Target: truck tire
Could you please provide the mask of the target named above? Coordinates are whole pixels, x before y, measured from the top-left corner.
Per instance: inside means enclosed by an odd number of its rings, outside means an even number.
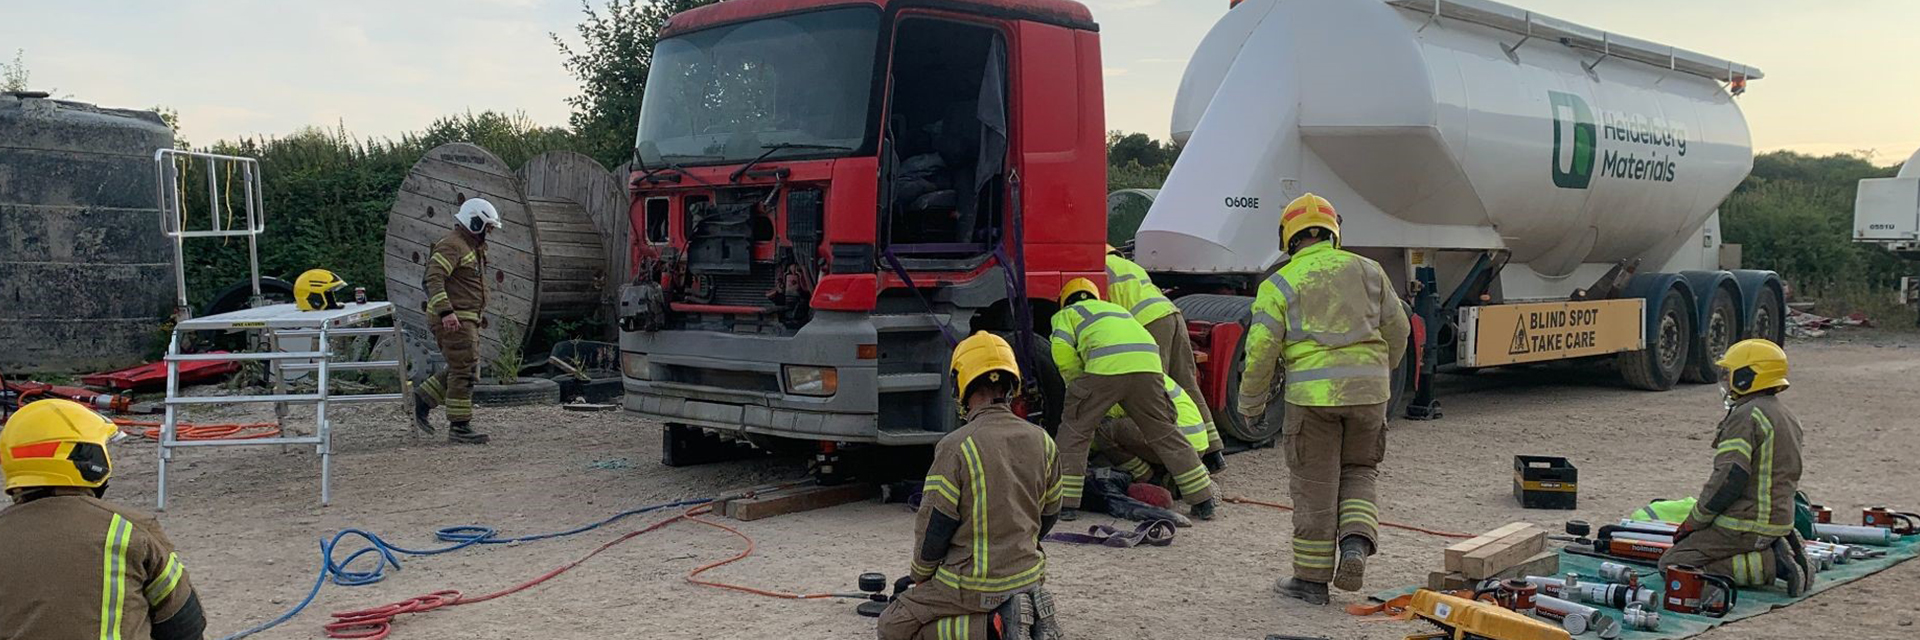
[[[1690,383],[1716,383],[1722,373],[1714,363],[1741,336],[1740,315],[1733,293],[1723,287],[1714,287],[1707,317],[1699,319],[1702,325],[1695,334],[1683,380]]]
[[[560,386],[552,379],[523,377],[513,384],[474,384],[472,391],[472,399],[475,405],[494,407],[551,404],[558,404],[560,400]]]
[[[1648,330],[1646,349],[1629,352],[1619,355],[1619,364],[1622,375],[1627,384],[1638,389],[1653,391],[1664,391],[1672,388],[1680,378],[1686,366],[1693,341],[1691,337],[1692,317],[1685,295],[1679,287],[1669,287],[1655,300],[1649,300],[1658,310]]]
[[[1754,307],[1750,313],[1743,338],[1764,338],[1784,347],[1784,304],[1777,289],[1770,287],[1762,287],[1755,299]]]
[[[1234,407],[1240,388],[1244,357],[1244,333],[1242,338],[1233,348],[1232,365],[1227,376],[1226,393],[1222,410],[1214,412],[1216,425],[1223,435],[1255,447],[1266,445],[1278,436],[1284,422],[1285,402],[1277,397],[1269,405],[1266,414],[1259,420],[1249,423]],[[1178,298],[1175,302],[1187,320],[1215,323],[1236,322],[1244,327],[1250,324],[1254,298],[1244,296],[1196,294]]]

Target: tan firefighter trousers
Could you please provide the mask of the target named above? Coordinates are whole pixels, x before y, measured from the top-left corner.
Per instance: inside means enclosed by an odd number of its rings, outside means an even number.
[[[1386,404],[1328,407],[1304,406],[1288,403],[1282,431],[1287,462],[1291,473],[1290,486],[1294,509],[1292,551],[1295,578],[1327,584],[1333,577],[1338,541],[1348,535],[1360,535],[1371,543],[1377,539],[1378,509],[1375,502],[1377,467],[1384,455]]]
[[[1223,444],[1215,423],[1212,411],[1198,384],[1195,358],[1191,342],[1186,331],[1186,322],[1182,314],[1177,311],[1145,326],[1159,348],[1164,371],[1188,396],[1194,400],[1207,427],[1209,444],[1207,454],[1223,450]]]

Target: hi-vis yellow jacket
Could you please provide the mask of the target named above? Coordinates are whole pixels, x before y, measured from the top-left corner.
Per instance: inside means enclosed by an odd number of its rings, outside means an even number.
[[[1107,294],[1105,299],[1128,310],[1142,326],[1146,325],[1175,313],[1178,309],[1152,281],[1144,269],[1132,262],[1119,256],[1108,254],[1106,258]]]
[[[1390,371],[1403,359],[1410,326],[1406,313],[1382,267],[1374,261],[1321,242],[1304,247],[1258,288],[1252,323],[1246,338],[1246,354],[1238,407],[1244,416],[1263,413],[1270,399],[1274,370],[1285,364],[1285,401],[1301,406],[1359,406],[1390,401]]]
[[[1063,380],[1069,384],[1085,374],[1110,375],[1145,372],[1162,373],[1158,347],[1151,334],[1122,307],[1097,299],[1087,299],[1073,304],[1054,314],[1052,321],[1051,352]]]

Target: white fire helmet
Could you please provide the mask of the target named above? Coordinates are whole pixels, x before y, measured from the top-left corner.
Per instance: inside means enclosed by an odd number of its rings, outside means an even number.
[[[465,201],[454,217],[456,225],[461,227],[477,235],[483,235],[487,230],[500,228],[502,224],[501,216],[493,205],[485,199],[473,198]]]

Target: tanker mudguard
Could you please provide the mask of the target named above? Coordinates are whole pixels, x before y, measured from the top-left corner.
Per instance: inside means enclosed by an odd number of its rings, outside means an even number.
[[[1700,319],[1709,318],[1714,296],[1710,294],[1724,284],[1732,282],[1737,291],[1740,287],[1728,271],[1705,271],[1693,270],[1679,272],[1680,276],[1685,279],[1692,291],[1697,292],[1693,300],[1694,317]],[[1744,322],[1750,313],[1751,307],[1745,294],[1741,293],[1735,296],[1737,317],[1741,320],[1740,335],[1744,335]],[[1710,329],[1707,322],[1696,322],[1693,328],[1696,337],[1705,337]]]
[[[1678,288],[1683,297],[1683,304],[1690,308],[1698,308],[1697,297],[1694,290],[1686,278],[1674,273],[1642,273],[1634,276],[1618,297],[1623,298],[1640,298],[1646,300],[1645,311],[1645,324],[1649,345],[1658,340],[1656,333],[1660,326],[1660,301],[1658,297],[1671,288]]]

